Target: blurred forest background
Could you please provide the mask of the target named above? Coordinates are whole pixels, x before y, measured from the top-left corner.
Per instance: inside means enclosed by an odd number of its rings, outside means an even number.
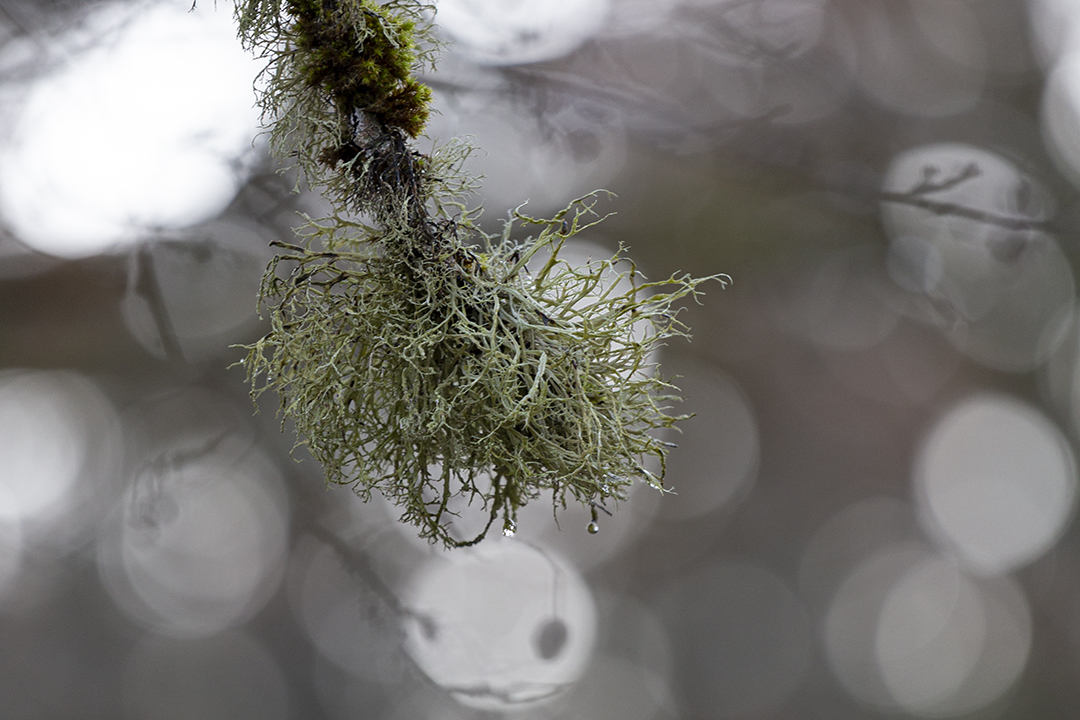
[[[667,471],[671,496],[640,488],[590,535],[588,511],[534,502],[513,537],[450,553],[419,542],[381,499],[363,505],[345,488],[327,488],[268,397],[255,414],[235,347],[262,335],[254,298],[274,240],[289,240],[302,212],[317,216],[327,208],[268,159],[252,104],[258,65],[238,47],[228,0],[0,0],[0,714],[3,718],[522,720],[1001,718],[1041,720],[1080,717],[1080,537],[1075,528],[1080,352],[1075,273],[1080,257],[1080,2],[1068,0],[437,0],[445,49],[431,83],[439,110],[423,143],[469,134],[484,152],[474,158],[489,230],[522,201],[538,216],[598,187],[617,193],[601,209],[615,213],[570,250],[581,263],[624,245],[646,276],[728,273],[734,282],[684,309],[694,339],[665,347],[660,366],[688,398]]]

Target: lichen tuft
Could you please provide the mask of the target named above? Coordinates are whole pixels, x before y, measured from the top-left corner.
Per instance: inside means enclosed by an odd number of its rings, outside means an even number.
[[[238,10],[242,39],[268,59],[262,102],[274,149],[297,162],[310,184],[321,187],[337,210],[330,217],[306,222],[297,244],[275,243],[281,252],[265,273],[260,298],[272,325],[266,336],[249,347],[245,363],[254,398],[276,390],[283,420],[290,420],[332,483],[350,485],[365,499],[377,491],[402,508],[402,520],[417,525],[421,536],[453,547],[478,542],[497,521],[512,533],[520,507],[546,492],[558,508],[570,499],[594,508],[622,498],[637,479],[661,489],[667,445],[654,435],[682,418],[669,412],[675,389],[661,378],[651,359],[668,338],[685,334],[675,306],[685,298],[696,298],[705,279],[682,276],[648,283],[622,254],[577,268],[559,257],[565,241],[602,219],[595,211],[602,192],[584,196],[547,220],[514,211],[498,238],[479,231],[463,201],[472,183],[459,169],[470,148],[453,141],[424,156],[410,145],[427,116],[430,92],[412,76],[419,63],[432,61],[427,6],[405,0],[246,0]],[[455,497],[465,497],[487,511],[488,523],[476,537],[460,539],[451,532]],[[531,275],[526,264],[544,257],[547,261]],[[525,240],[514,239],[522,227],[536,232]],[[625,291],[618,288],[618,278],[630,279]]]

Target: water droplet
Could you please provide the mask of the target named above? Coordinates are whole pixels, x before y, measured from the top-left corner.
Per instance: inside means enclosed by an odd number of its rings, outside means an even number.
[[[599,531],[599,526],[597,522],[593,521],[588,524],[587,529],[590,534],[597,534]]]
[[[515,525],[511,523],[507,523],[504,527],[503,531],[503,535],[508,538],[514,537],[516,530]]]

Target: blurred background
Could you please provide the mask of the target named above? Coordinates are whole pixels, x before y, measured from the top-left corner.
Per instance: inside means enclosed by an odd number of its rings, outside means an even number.
[[[668,462],[669,496],[640,487],[589,535],[589,512],[536,501],[520,519],[517,535],[449,554],[425,544],[378,498],[364,505],[345,488],[328,489],[268,397],[255,414],[235,347],[262,335],[254,299],[273,239],[289,240],[300,216],[328,209],[268,159],[251,88],[260,66],[238,47],[229,0],[0,0],[0,714],[3,718],[525,720],[1008,718],[1080,717],[1080,536],[1075,528],[1080,356],[1075,271],[1080,261],[1080,1],[1042,0],[438,0],[438,20],[448,44],[432,84],[438,110],[423,143],[469,134],[484,151],[474,159],[490,229],[525,199],[536,216],[600,186],[618,194],[602,208],[616,213],[569,250],[582,263],[625,245],[646,276],[730,274],[682,314],[694,337],[663,348],[660,368],[684,393],[686,420]]]

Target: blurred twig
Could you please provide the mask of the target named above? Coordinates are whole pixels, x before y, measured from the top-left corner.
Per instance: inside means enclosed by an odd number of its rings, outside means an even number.
[[[183,364],[185,360],[178,336],[173,325],[154,265],[149,244],[142,244],[136,251],[134,290],[146,300],[162,343],[163,352],[168,360]]]
[[[899,193],[883,191],[879,195],[879,201],[884,202],[908,205],[924,209],[941,216],[949,215],[983,222],[1012,230],[1035,230],[1047,232],[1056,232],[1058,228],[1054,221],[996,214],[955,203],[935,201],[905,193]]]
[[[374,568],[369,558],[321,524],[316,518],[311,517],[304,527],[319,541],[333,550],[347,572],[358,579],[389,608],[395,617],[402,619],[413,614],[401,601],[390,587],[383,581]]]
[[[1056,232],[1059,227],[1051,220],[994,213],[953,202],[948,202],[928,199],[926,195],[950,190],[971,179],[981,175],[981,171],[975,163],[970,163],[953,176],[940,181],[932,180],[937,174],[937,168],[930,166],[923,167],[923,179],[911,189],[905,192],[879,191],[878,200],[884,203],[904,204],[926,210],[936,215],[960,217],[998,226],[1006,229],[1019,231],[1032,230],[1048,232]]]

